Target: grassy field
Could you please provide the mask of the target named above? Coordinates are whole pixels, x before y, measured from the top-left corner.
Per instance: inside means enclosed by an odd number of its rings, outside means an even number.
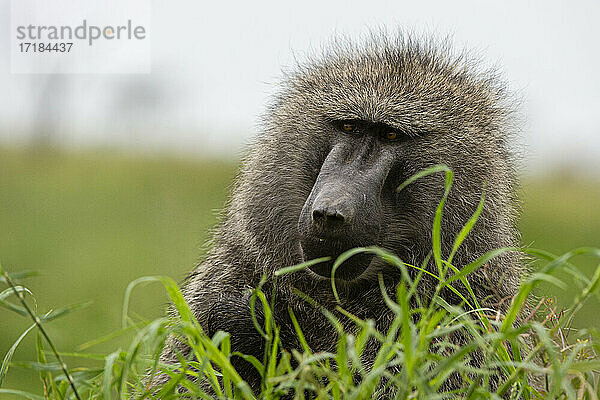
[[[107,153],[54,154],[4,149],[0,151],[0,262],[8,271],[39,270],[41,275],[28,281],[28,286],[35,292],[39,313],[54,307],[93,300],[87,308],[47,325],[60,351],[74,350],[81,344],[119,329],[123,295],[128,282],[141,276],[161,274],[181,280],[203,253],[210,227],[214,225],[236,170],[235,162],[218,160],[183,161],[170,158],[131,157]],[[561,177],[525,181],[522,193],[524,212],[521,224],[524,244],[558,253],[582,246],[600,246],[600,185],[596,182],[584,182]],[[162,315],[167,298],[163,290],[156,285],[134,291],[132,311],[150,319]],[[0,309],[0,354],[4,354],[30,322]],[[35,373],[15,367],[9,371],[4,387],[26,387],[38,381]],[[596,297],[579,315],[577,325],[600,327],[597,315],[600,303]],[[15,360],[34,359],[33,336],[26,339],[15,356]],[[88,349],[91,352],[112,351],[127,340],[123,338]],[[590,258],[574,261],[589,274],[595,266]],[[570,299],[570,293],[553,289],[547,293],[562,299]]]

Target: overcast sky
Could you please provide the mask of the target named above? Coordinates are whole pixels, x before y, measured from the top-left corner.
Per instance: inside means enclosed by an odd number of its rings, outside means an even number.
[[[152,52],[152,73],[147,75],[88,74],[84,75],[26,75],[10,73],[9,44],[10,1],[0,0],[0,51],[7,56],[0,59],[0,138],[4,141],[23,142],[39,122],[41,109],[48,109],[49,123],[56,127],[60,141],[69,145],[157,148],[190,153],[218,152],[235,154],[257,131],[257,123],[282,68],[339,33],[358,36],[370,27],[401,27],[443,35],[452,34],[457,47],[477,49],[489,63],[500,67],[511,89],[520,93],[523,103],[526,164],[532,169],[544,169],[554,161],[600,167],[600,2],[596,1],[399,1],[278,1],[260,2],[152,1],[152,21],[149,30]],[[74,14],[75,22],[82,17]],[[69,10],[56,10],[68,14]]]

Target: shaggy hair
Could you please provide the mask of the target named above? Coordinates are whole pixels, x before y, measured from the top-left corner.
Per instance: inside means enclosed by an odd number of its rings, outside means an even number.
[[[404,132],[411,138],[402,143],[394,174],[391,178],[392,190],[409,177],[430,166],[444,163],[454,171],[455,179],[444,209],[442,228],[442,255],[449,255],[456,234],[475,211],[485,188],[485,201],[482,215],[454,258],[453,265],[463,266],[492,249],[519,245],[519,235],[515,223],[518,213],[514,156],[509,145],[514,130],[512,101],[494,72],[484,71],[473,57],[452,50],[447,40],[423,40],[413,35],[376,33],[359,43],[344,39],[335,40],[318,55],[309,57],[286,74],[262,121],[261,131],[248,150],[219,226],[215,229],[211,249],[186,282],[184,294],[201,325],[211,334],[213,329],[230,328],[234,349],[254,353],[262,351],[250,321],[249,295],[265,274],[267,278],[265,293],[274,293],[275,318],[282,328],[283,346],[298,347],[287,309],[292,308],[312,349],[316,351],[335,351],[337,339],[322,312],[293,293],[295,287],[331,311],[337,304],[358,317],[374,319],[378,329],[385,330],[394,317],[382,298],[377,277],[381,272],[391,294],[401,277],[397,270],[377,259],[356,281],[339,283],[340,304],[333,296],[329,281],[305,270],[274,279],[275,270],[303,262],[297,221],[331,146],[328,122],[336,120],[362,120],[386,124]],[[398,255],[403,261],[420,265],[431,251],[433,217],[444,190],[442,175],[418,179],[397,194],[396,204],[383,204],[381,232],[375,244]],[[470,283],[479,299],[485,299],[482,305],[504,313],[527,271],[520,254],[510,252],[499,256],[470,276]],[[419,285],[419,293],[423,299],[433,293],[436,281],[424,279]],[[173,361],[176,345],[170,344],[163,353],[163,361]],[[367,366],[377,352],[376,345],[367,347],[364,356]],[[442,292],[448,302],[457,304],[461,301],[451,293]],[[348,329],[352,329],[352,322],[340,317]],[[448,387],[459,384],[449,380]]]

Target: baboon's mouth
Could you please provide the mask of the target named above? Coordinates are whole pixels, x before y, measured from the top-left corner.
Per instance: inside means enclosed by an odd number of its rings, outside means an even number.
[[[350,245],[317,238],[309,238],[301,240],[301,247],[304,261],[307,261],[323,257],[330,257],[330,260],[313,265],[309,267],[312,272],[322,277],[331,278],[332,271],[338,257],[348,250],[360,246],[359,244],[354,245]],[[334,278],[340,280],[351,281],[359,277],[369,266],[373,258],[373,254],[359,253],[346,259],[336,268]]]

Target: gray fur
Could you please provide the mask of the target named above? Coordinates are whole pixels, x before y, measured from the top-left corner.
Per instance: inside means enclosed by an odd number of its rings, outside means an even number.
[[[344,40],[337,40],[319,55],[301,63],[285,77],[263,120],[262,130],[248,151],[220,224],[215,231],[211,251],[185,283],[185,296],[200,322],[207,330],[232,328],[233,343],[244,349],[251,348],[258,340],[251,335],[239,337],[240,327],[249,322],[240,314],[249,313],[248,294],[266,273],[268,289],[277,269],[302,262],[298,224],[299,217],[331,146],[329,120],[354,119],[385,123],[406,133],[411,138],[396,146],[394,162],[397,184],[427,167],[443,162],[455,172],[455,181],[445,208],[442,230],[443,252],[447,257],[456,234],[476,209],[485,184],[486,190],[484,212],[454,260],[454,265],[462,266],[491,249],[520,244],[515,222],[518,215],[514,158],[509,149],[513,117],[510,99],[494,73],[482,71],[467,54],[453,52],[447,41],[424,40],[408,35],[374,34],[359,44]],[[382,235],[376,244],[392,251],[406,262],[420,264],[431,249],[431,234],[434,212],[443,192],[442,174],[421,179],[403,189],[396,205],[382,204]],[[328,280],[306,270],[277,279],[275,316],[282,327],[284,345],[296,346],[289,324],[287,307],[292,307],[313,350],[334,350],[336,341],[331,326],[319,311],[293,294],[292,287],[299,289],[330,310],[336,305]],[[380,262],[375,262],[357,280],[339,284],[342,307],[361,318],[372,318],[382,330],[391,321],[391,313],[382,301],[376,274],[383,272],[390,289],[399,281],[399,276]],[[479,298],[485,298],[488,306],[505,311],[527,269],[517,253],[507,253],[497,258],[471,276],[470,280]],[[435,282],[425,281],[420,286],[423,298],[432,292]],[[163,361],[174,360],[172,345],[164,350]],[[366,361],[373,357],[374,348],[367,351]],[[448,301],[458,301],[448,294]]]

